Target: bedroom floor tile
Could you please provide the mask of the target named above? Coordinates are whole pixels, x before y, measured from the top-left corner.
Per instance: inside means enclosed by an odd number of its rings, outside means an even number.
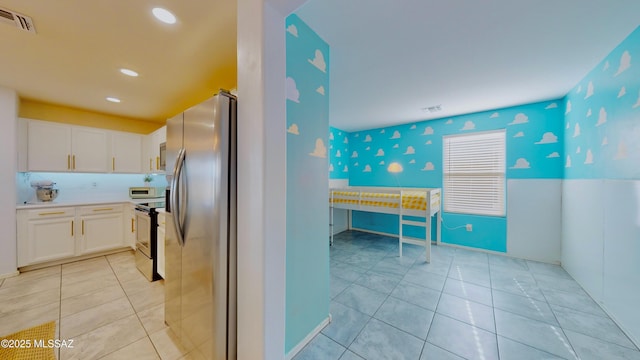
[[[330,271],[333,279],[337,278],[343,291],[331,301],[332,322],[320,333],[345,349],[339,359],[483,359],[516,360],[539,359],[640,359],[640,352],[602,310],[560,266],[524,260],[443,245],[432,247],[432,263],[424,262],[424,248],[405,245],[403,258],[399,258],[397,240],[384,236],[348,231],[335,236],[331,252]],[[334,358],[334,352],[328,350],[317,358]],[[388,292],[393,283],[387,277],[398,279],[402,279]]]

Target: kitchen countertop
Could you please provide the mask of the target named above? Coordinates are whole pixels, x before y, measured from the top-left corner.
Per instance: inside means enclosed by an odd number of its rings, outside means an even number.
[[[124,204],[122,203],[133,204],[146,203],[152,201],[164,200],[164,198],[144,199],[132,199],[128,198],[114,199],[106,199],[102,198],[100,199],[79,200],[67,201],[39,202],[20,204],[16,204],[16,210],[45,208],[66,207],[84,206],[106,204]]]

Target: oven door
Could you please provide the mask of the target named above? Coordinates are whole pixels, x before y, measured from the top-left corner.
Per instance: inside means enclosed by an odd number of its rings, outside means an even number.
[[[135,213],[137,226],[136,237],[136,248],[150,259],[152,258],[151,245],[151,220],[150,216],[147,212],[140,210],[136,209]]]

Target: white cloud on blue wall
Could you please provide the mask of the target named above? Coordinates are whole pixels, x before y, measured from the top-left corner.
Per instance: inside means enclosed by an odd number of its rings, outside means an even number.
[[[499,117],[499,113],[497,112],[495,112],[491,114],[490,117],[491,118],[497,118]]]
[[[298,37],[298,30],[297,28],[293,23],[286,28],[286,31],[293,35],[293,36]]]
[[[603,71],[605,71],[609,69],[610,65],[609,61],[606,61],[603,67]]]
[[[524,158],[519,158],[515,161],[517,162],[510,168],[513,169],[529,169],[530,167],[530,163]]]
[[[297,87],[296,83],[294,79],[290,77],[286,77],[286,98],[289,100],[299,103],[299,98],[300,94],[297,88]]]
[[[333,172],[334,170],[333,164],[330,164],[329,167],[329,172]]]
[[[427,126],[422,134],[423,135],[432,135],[434,134],[434,130],[431,126]]]
[[[431,145],[432,144],[432,140],[429,140],[425,142],[425,145]]]
[[[629,52],[625,51],[622,55],[620,60],[620,64],[618,69],[614,76],[616,76],[620,74],[630,68],[631,64],[631,56]]]
[[[585,96],[584,99],[588,99],[589,97],[593,96],[594,92],[594,86],[592,82],[593,81],[589,81],[587,88],[587,91]]]
[[[401,136],[400,132],[396,130],[393,134],[391,138],[389,139],[397,139],[401,138]]]
[[[385,163],[383,159],[382,161],[380,161],[379,165],[384,165]]]
[[[571,101],[567,101],[566,105],[565,114],[565,115],[570,113],[572,108]]]
[[[399,144],[395,144],[395,146],[394,144],[392,148],[399,148]]]
[[[633,109],[634,108],[640,107],[640,92],[639,95],[637,102],[633,105]]]
[[[475,124],[471,121],[466,121],[464,125],[460,130],[462,131],[466,131],[475,129]]]
[[[362,142],[372,142],[372,137],[370,135],[366,135],[365,140]]]
[[[371,172],[372,170],[370,165],[366,165],[363,171],[364,172]]]
[[[545,157],[548,158],[559,158],[560,156],[558,152],[553,152],[547,156]]]
[[[384,154],[385,154],[383,149],[378,149],[378,150],[375,156],[376,157],[384,156]]]
[[[545,132],[543,135],[541,140],[537,142],[534,143],[536,144],[544,144],[557,143],[558,141],[558,137],[552,132]]]
[[[601,144],[603,146],[608,145],[608,138],[605,136],[602,141]]]
[[[416,126],[415,124],[411,126],[410,129],[411,130],[413,130],[417,128],[417,124]]]
[[[287,132],[295,135],[299,135],[299,130],[297,124],[293,123],[295,124],[290,125],[288,129],[287,128]]]
[[[558,104],[555,102],[552,103],[545,107],[546,110],[551,109],[558,108]]]
[[[617,98],[620,98],[626,94],[626,87],[624,86],[622,86],[617,96]]]
[[[351,157],[352,158],[358,158],[358,153],[357,151],[353,151]]]
[[[591,108],[589,108],[586,114],[586,117],[590,117],[592,114],[592,112]]]
[[[599,112],[599,116],[596,126],[600,126],[606,123],[607,121],[607,113],[604,107],[601,107]]]
[[[416,162],[416,160],[415,159],[411,159],[409,162],[409,164],[415,164]]]
[[[445,122],[446,125],[450,125],[453,124],[453,119],[450,119]]]
[[[412,146],[408,146],[404,154],[405,155],[410,155],[415,154],[415,150]]]
[[[570,168],[571,166],[571,158],[568,154],[567,156],[567,160],[566,158],[565,166],[566,168]]]
[[[422,171],[434,171],[435,169],[435,167],[433,163],[431,162],[426,162],[424,168],[423,167]]]
[[[522,131],[518,132],[513,136],[515,138],[524,137],[524,132]]]
[[[528,116],[523,113],[519,113],[515,115],[514,120],[510,123],[507,125],[514,125],[528,123]]]
[[[339,150],[337,150],[335,157],[341,157],[341,151]]]
[[[322,158],[326,158],[327,154],[327,149],[322,139],[321,138],[317,138],[315,143],[315,147],[313,151],[309,155],[316,157]]]
[[[586,154],[586,156],[584,164],[593,164],[593,154],[591,150],[589,149]]]
[[[334,136],[333,132],[330,132],[329,136],[329,140],[333,140],[335,139]]]
[[[325,95],[325,90],[324,86],[319,86],[316,90],[316,92],[322,95]]]
[[[319,49],[315,49],[315,55],[314,59],[308,59],[309,63],[310,63],[321,71],[326,73],[326,65],[323,54]]]
[[[579,136],[581,132],[579,123],[576,123],[574,130],[573,136],[574,138]]]

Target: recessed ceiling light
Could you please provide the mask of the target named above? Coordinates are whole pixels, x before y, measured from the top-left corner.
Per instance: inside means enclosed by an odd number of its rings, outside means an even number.
[[[139,74],[135,71],[129,69],[123,68],[119,70],[121,73],[132,77],[137,77]]]
[[[159,20],[163,22],[168,24],[172,24],[176,23],[176,18],[174,14],[167,10],[166,9],[157,7],[158,8],[153,8],[152,11],[153,15]]]
[[[113,97],[107,97],[106,100],[112,102],[116,103],[120,103],[121,101],[120,99]]]

